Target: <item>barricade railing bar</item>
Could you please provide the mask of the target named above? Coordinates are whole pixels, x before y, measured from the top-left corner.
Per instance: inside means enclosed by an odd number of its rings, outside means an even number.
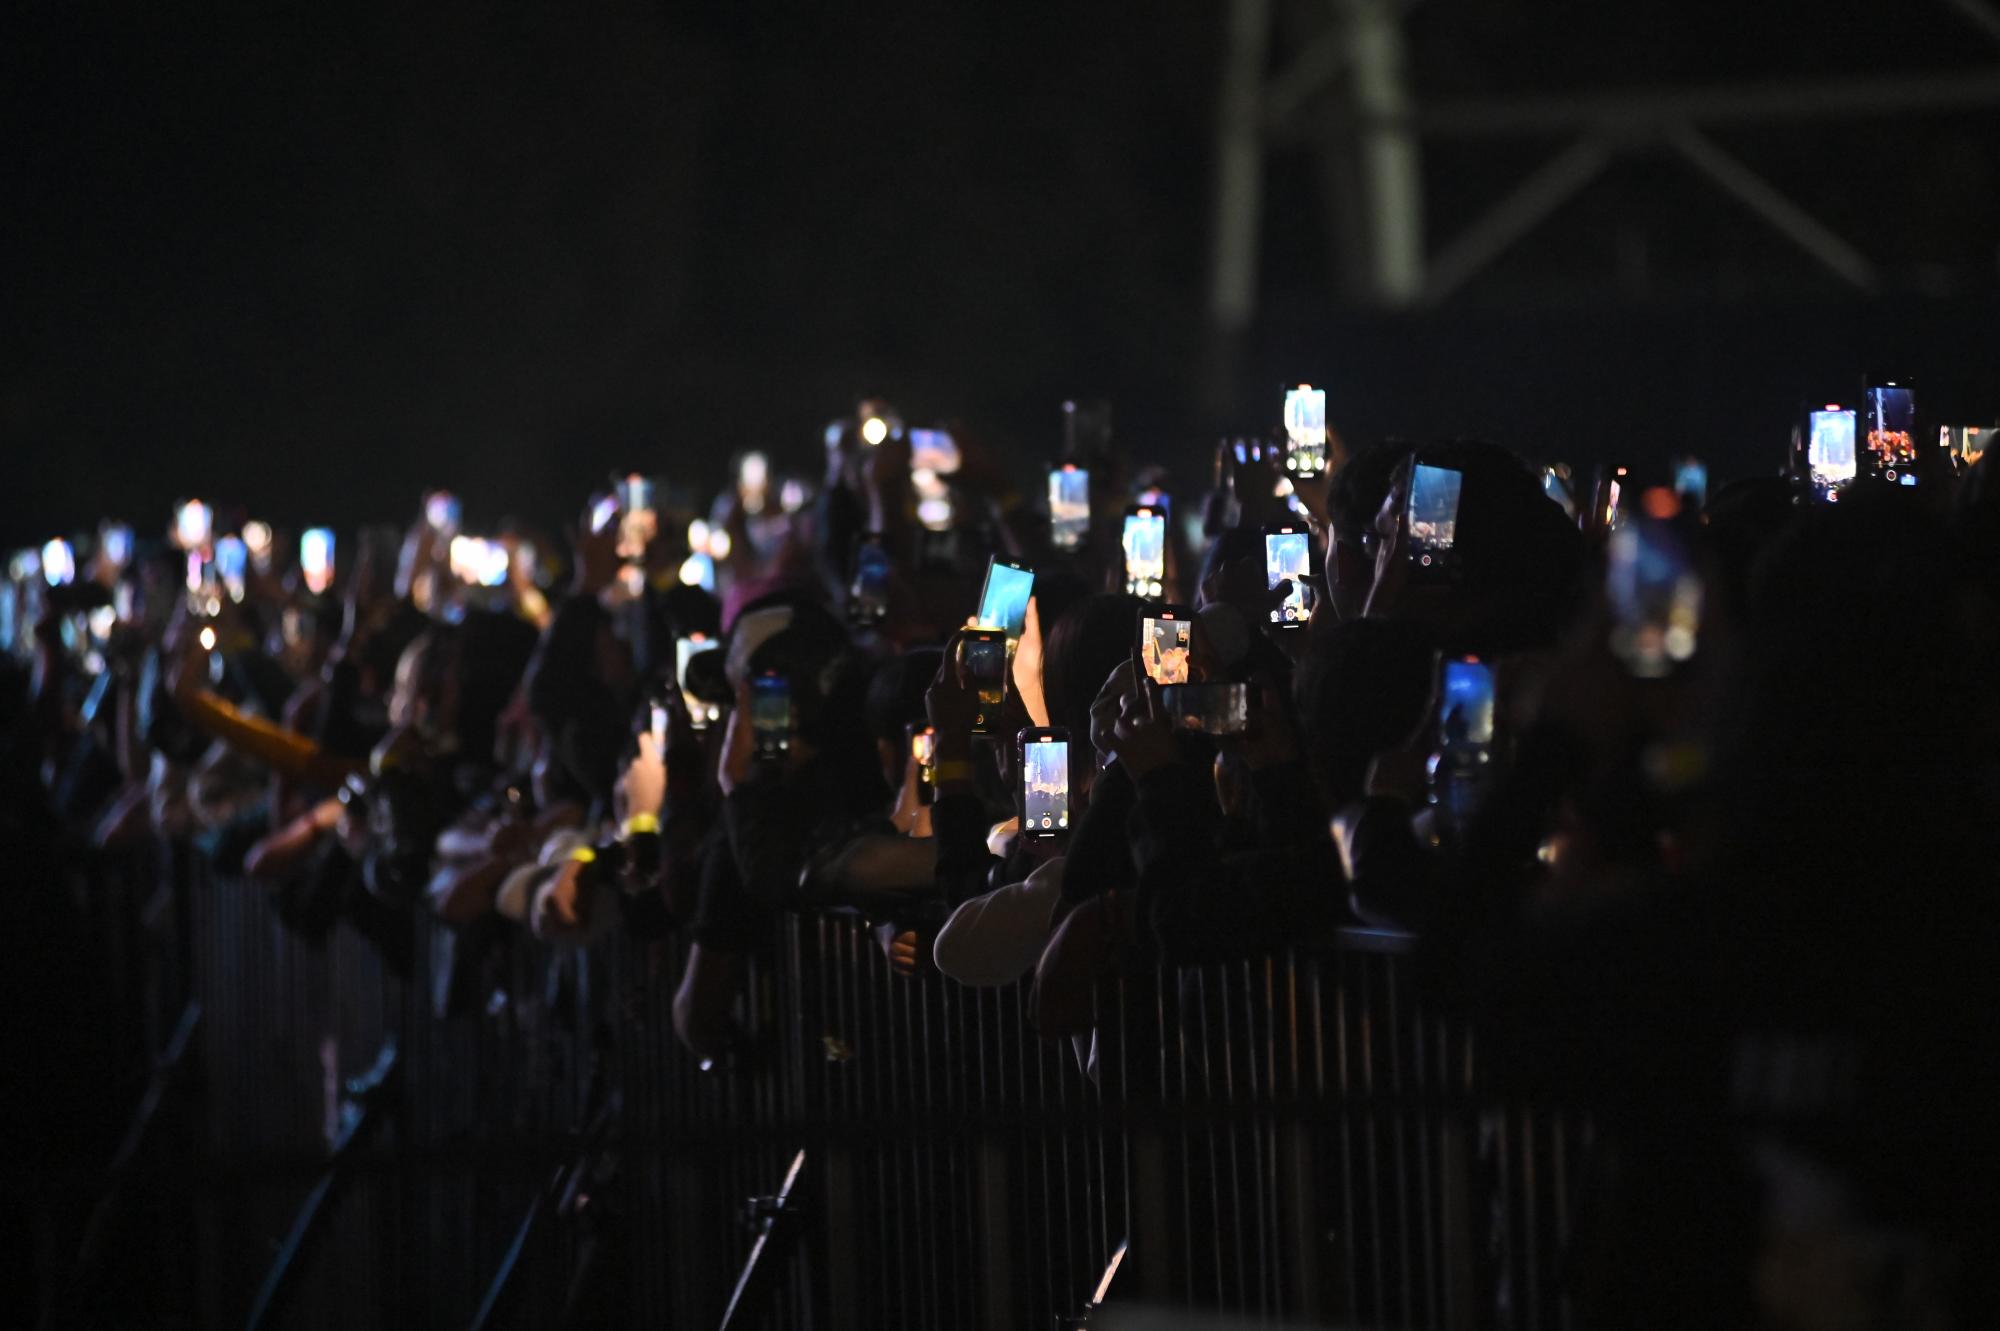
[[[1590,1136],[1583,1122],[1485,1095],[1469,1034],[1427,1007],[1409,981],[1406,937],[1356,929],[1333,945],[1104,979],[1090,1036],[1047,1038],[1035,1029],[1028,984],[985,990],[891,971],[867,919],[838,911],[787,916],[774,946],[754,960],[739,1008],[749,1051],[729,1069],[705,1069],[675,1041],[671,1014],[681,946],[614,936],[582,949],[500,939],[484,1003],[466,1017],[438,1018],[432,996],[454,937],[417,916],[407,974],[345,925],[317,944],[289,931],[263,887],[203,874],[197,857],[168,855],[142,869],[185,877],[169,899],[185,902],[183,959],[181,986],[203,1015],[192,1037],[202,1150],[187,1203],[195,1257],[187,1299],[205,1325],[244,1325],[258,1290],[281,1278],[282,1316],[263,1325],[289,1327],[718,1326],[743,1327],[1050,1327],[1085,1324],[1101,1301],[1180,1305],[1288,1324],[1426,1328],[1567,1326],[1560,1270]],[[348,1144],[334,1198],[295,1251],[284,1252],[342,1134],[343,1083],[374,1063],[393,1045],[399,1087],[372,1142]]]

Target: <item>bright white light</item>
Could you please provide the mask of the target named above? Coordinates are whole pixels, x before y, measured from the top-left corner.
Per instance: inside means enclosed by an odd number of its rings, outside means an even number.
[[[502,587],[507,581],[510,568],[510,554],[506,546],[498,541],[484,541],[481,546],[478,576],[480,584],[487,587]]]
[[[746,491],[759,492],[765,489],[768,483],[768,460],[761,452],[752,452],[745,455],[742,461],[740,474],[741,484]]]
[[[683,562],[679,571],[679,579],[684,585],[701,587],[705,590],[714,591],[714,574],[713,563],[707,555],[696,552]]]
[[[687,544],[691,550],[700,553],[706,552],[710,537],[710,525],[704,520],[698,518],[690,521],[687,532]]]
[[[300,558],[302,574],[307,587],[315,595],[324,594],[331,586],[334,576],[334,536],[328,528],[310,528],[301,535]]]
[[[949,498],[943,497],[922,499],[918,505],[917,511],[920,522],[928,529],[937,531],[950,530],[953,511]]]
[[[75,576],[75,564],[73,551],[66,540],[58,539],[46,542],[41,553],[41,568],[50,586],[59,586],[71,583]]]
[[[185,549],[193,549],[207,545],[212,533],[212,511],[200,500],[188,500],[178,511],[176,517],[176,535],[179,545]]]
[[[794,477],[785,481],[781,488],[781,507],[784,512],[791,513],[799,511],[807,501],[807,491],[803,483]]]
[[[929,490],[938,484],[937,472],[929,468],[920,467],[912,469],[911,475],[913,484],[921,490]]]
[[[868,417],[861,426],[861,436],[866,443],[872,446],[878,446],[888,437],[889,427],[881,417]]]
[[[100,640],[107,638],[116,626],[120,614],[114,605],[104,605],[96,608],[89,612],[88,620],[91,633]]]
[[[204,651],[214,651],[217,641],[217,634],[212,626],[204,626],[200,631],[199,640]]]
[[[261,556],[268,553],[273,539],[272,529],[269,525],[260,521],[248,521],[243,525],[241,536],[247,548],[252,554]]]
[[[706,551],[713,559],[726,560],[730,556],[733,546],[732,539],[727,531],[718,529],[711,533]]]

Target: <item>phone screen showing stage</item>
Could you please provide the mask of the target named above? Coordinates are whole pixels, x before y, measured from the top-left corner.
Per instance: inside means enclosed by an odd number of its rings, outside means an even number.
[[[1475,659],[1446,660],[1439,714],[1441,735],[1446,743],[1485,745],[1493,740],[1495,696],[1493,674],[1490,667]]]
[[[1032,739],[1023,746],[1023,829],[1029,836],[1043,837],[1067,830],[1069,809],[1068,739]]]
[[[1899,480],[1917,462],[1914,401],[1914,391],[1906,386],[1880,385],[1866,389],[1863,407],[1866,429],[1866,449],[1872,468],[1887,479]]]
[[[1291,586],[1284,601],[1270,612],[1271,622],[1290,625],[1303,625],[1310,616],[1312,590],[1305,580],[1309,572],[1310,544],[1307,532],[1301,531],[1269,532],[1265,535],[1268,590],[1276,590],[1280,583],[1290,580]]]
[[[1407,535],[1410,560],[1421,570],[1441,570],[1449,566],[1456,537],[1456,524],[1463,480],[1462,474],[1455,470],[1418,464],[1413,469],[1407,509]]]
[[[1166,521],[1164,513],[1149,509],[1142,509],[1125,516],[1122,538],[1126,567],[1126,591],[1135,596],[1158,598],[1163,592]]]
[[[1082,468],[1066,466],[1051,470],[1048,475],[1051,528],[1051,542],[1056,549],[1067,552],[1080,548],[1087,537],[1090,519],[1089,472]]]
[[[1856,441],[1856,413],[1851,410],[1831,408],[1811,412],[1807,456],[1812,483],[1819,489],[1830,489],[1853,480],[1857,472]]]
[[[766,756],[779,755],[788,752],[793,722],[788,680],[781,676],[765,675],[752,680],[751,719],[755,748],[758,753]]]

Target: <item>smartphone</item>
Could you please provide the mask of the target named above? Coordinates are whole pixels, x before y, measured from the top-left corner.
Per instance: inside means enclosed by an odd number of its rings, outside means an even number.
[[[1438,709],[1439,748],[1450,751],[1489,746],[1493,742],[1495,715],[1495,688],[1492,668],[1475,657],[1445,658],[1442,664]]]
[[[1068,830],[1070,807],[1069,754],[1069,731],[1060,727],[1031,727],[1021,730],[1017,737],[1021,778],[1021,831],[1026,838],[1042,840],[1064,837]]]
[[[1406,546],[1412,570],[1426,577],[1449,577],[1456,569],[1455,543],[1457,518],[1462,492],[1463,474],[1454,469],[1418,463],[1413,465],[1406,507]]]
[[[1309,618],[1312,606],[1312,588],[1306,580],[1311,568],[1311,549],[1309,535],[1304,526],[1288,523],[1266,529],[1265,542],[1267,589],[1276,590],[1280,583],[1290,580],[1291,588],[1284,601],[1270,611],[1270,622],[1284,628],[1303,628]]]
[[[1700,460],[1690,457],[1685,457],[1675,460],[1673,489],[1686,510],[1698,513],[1706,507],[1709,480],[1708,469]]]
[[[1630,479],[1629,468],[1622,465],[1600,464],[1593,490],[1592,523],[1591,532],[1600,535],[1617,529],[1625,519],[1625,492]]]
[[[1295,478],[1315,478],[1327,469],[1326,392],[1302,384],[1286,391],[1284,401],[1284,424],[1287,442],[1286,471]]]
[[[457,531],[462,517],[462,507],[458,498],[449,491],[437,490],[427,494],[425,498],[425,520],[433,530],[441,534],[449,534]]]
[[[916,512],[921,525],[927,532],[943,532],[951,530],[955,522],[955,508],[950,485],[936,473],[912,470],[912,487],[917,496]]]
[[[452,538],[449,548],[449,566],[455,577],[465,585],[492,588],[504,586],[508,579],[510,555],[505,545],[498,541],[460,535]]]
[[[655,503],[656,483],[650,478],[632,472],[615,482],[613,499],[616,505],[619,525],[616,554],[628,564],[635,564],[643,560],[647,548],[658,534],[658,517]]]
[[[1241,683],[1216,683],[1194,684],[1181,683],[1164,686],[1159,693],[1161,706],[1175,728],[1215,736],[1240,735],[1247,729],[1248,703],[1248,685]]]
[[[764,508],[768,492],[769,478],[769,466],[767,457],[762,453],[753,451],[743,455],[739,463],[737,483],[738,495],[746,511],[752,514],[760,513]]]
[[[727,682],[720,677],[721,656],[710,656],[721,648],[721,643],[700,631],[677,638],[676,644],[676,680],[688,710],[691,728],[704,731],[720,719],[722,707],[718,699]],[[714,666],[713,679],[706,682],[694,676],[706,673],[709,666]]]
[[[130,563],[133,547],[133,531],[128,524],[106,524],[101,531],[101,550],[106,561],[115,568],[122,569]]]
[[[335,536],[329,528],[316,527],[306,529],[300,536],[299,562],[302,578],[309,591],[316,595],[325,594],[333,584],[335,573]]]
[[[1703,601],[1703,583],[1681,528],[1673,522],[1638,514],[1612,535],[1607,551],[1606,590],[1612,617],[1611,647],[1634,677],[1665,678],[1696,653]]]
[[[908,434],[912,449],[911,462],[912,470],[926,470],[939,475],[948,475],[957,472],[962,464],[962,457],[952,435],[946,431],[931,429],[911,429]]]
[[[1986,427],[1972,426],[1940,426],[1940,447],[1964,466],[1969,466],[1977,462],[1985,450],[1988,436],[1993,432]]]
[[[698,551],[689,555],[683,562],[678,572],[678,579],[684,585],[697,587],[714,595],[717,586],[714,560],[708,552]]]
[[[975,694],[977,706],[972,729],[973,734],[993,734],[1000,720],[1006,694],[1008,655],[1004,630],[977,628],[964,631],[960,641],[960,666],[962,677]]]
[[[1829,402],[1823,408],[1810,412],[1806,460],[1809,476],[1815,491],[1830,497],[1840,488],[1853,481],[1857,474],[1857,411]]]
[[[1983,455],[1994,432],[1991,427],[1963,426],[1959,444],[1960,455],[1968,466],[1978,462]]]
[[[1163,605],[1144,607],[1140,611],[1137,655],[1145,675],[1157,685],[1185,685],[1190,679],[1192,612],[1184,606]]]
[[[1259,461],[1275,450],[1276,445],[1268,444],[1262,438],[1235,438],[1230,445],[1237,464],[1245,464],[1252,461]]]
[[[1048,479],[1051,544],[1056,550],[1067,553],[1080,549],[1087,539],[1091,513],[1089,488],[1090,474],[1088,470],[1074,464],[1065,464],[1049,470]]]
[[[856,552],[854,574],[849,590],[847,611],[849,622],[857,626],[875,626],[887,619],[889,608],[889,587],[892,563],[880,533],[868,533],[861,540]]]
[[[619,513],[618,497],[614,493],[599,496],[593,500],[590,522],[592,534],[601,534],[611,528]]]
[[[664,755],[669,722],[669,711],[664,702],[656,700],[650,703],[649,714],[649,727],[657,752]]]
[[[210,543],[213,527],[213,513],[208,505],[197,499],[185,501],[176,507],[174,517],[175,542],[184,550],[203,549]]]
[[[274,539],[273,529],[268,523],[253,520],[243,523],[241,535],[249,554],[252,566],[258,573],[269,573]]]
[[[995,555],[990,557],[981,595],[976,623],[979,627],[1004,630],[1006,650],[1010,657],[1025,627],[1026,610],[1033,586],[1034,570]]]
[[[763,759],[781,758],[789,752],[794,722],[789,680],[778,671],[766,671],[751,680],[751,722],[754,750],[757,757]]]
[[[217,541],[215,547],[215,568],[231,600],[239,603],[243,601],[247,588],[248,551],[243,539],[230,534]]]
[[[69,541],[58,538],[45,543],[40,552],[40,569],[47,584],[52,587],[68,585],[74,582],[76,571],[76,563],[73,549]]]
[[[1566,465],[1558,464],[1541,467],[1541,486],[1544,496],[1557,504],[1573,523],[1579,515],[1572,487],[1572,474]]]
[[[917,797],[920,805],[933,805],[936,799],[935,730],[929,724],[913,723],[906,728],[909,753],[917,772]]]
[[[1166,513],[1149,506],[1135,505],[1126,510],[1121,538],[1125,560],[1125,587],[1127,593],[1144,598],[1158,598],[1164,591],[1164,553],[1166,530]]]
[[[1908,380],[1884,378],[1870,383],[1864,390],[1862,416],[1866,428],[1865,449],[1860,458],[1872,473],[1891,483],[1914,485],[1917,455],[1914,390]]]

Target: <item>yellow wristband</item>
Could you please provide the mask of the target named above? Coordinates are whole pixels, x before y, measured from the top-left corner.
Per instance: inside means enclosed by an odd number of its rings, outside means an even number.
[[[642,834],[658,834],[661,829],[660,819],[653,813],[637,813],[628,818],[623,827],[623,835],[628,838]]]
[[[578,846],[571,851],[568,858],[571,862],[586,864],[592,863],[598,858],[594,848],[587,846]]]
[[[935,782],[940,785],[953,782],[972,782],[973,772],[971,762],[964,760],[953,760],[937,763],[934,770]]]

